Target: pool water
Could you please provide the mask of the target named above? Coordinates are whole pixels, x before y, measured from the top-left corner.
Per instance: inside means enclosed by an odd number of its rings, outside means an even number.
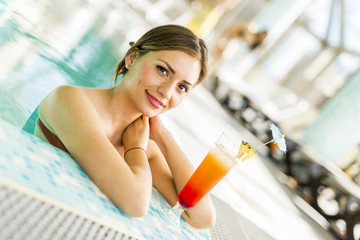
[[[106,3],[91,3],[84,1],[25,1],[18,1],[0,1],[0,113],[0,117],[15,126],[22,127],[31,114],[45,96],[57,86],[65,84],[92,87],[110,87],[113,73],[116,63],[129,46],[127,43],[140,33],[144,27],[134,28],[136,22],[132,21],[117,9],[117,13],[122,16],[121,20],[115,16],[113,12]],[[114,25],[114,17],[118,20]],[[122,12],[129,12],[126,8]]]

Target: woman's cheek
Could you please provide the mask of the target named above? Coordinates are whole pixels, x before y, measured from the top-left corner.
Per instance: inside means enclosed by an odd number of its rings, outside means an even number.
[[[185,97],[179,96],[175,96],[177,97],[173,97],[170,102],[169,105],[171,106],[169,106],[170,108],[169,109],[175,108],[175,107],[179,106],[182,102],[184,98]]]
[[[141,73],[141,77],[143,81],[144,82],[148,83],[152,82],[152,79],[154,79],[154,74],[155,74],[153,70],[152,72],[151,66],[150,68],[149,64],[144,64],[144,66]]]

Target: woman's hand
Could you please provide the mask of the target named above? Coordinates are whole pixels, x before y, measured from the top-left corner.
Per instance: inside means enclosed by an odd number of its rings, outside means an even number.
[[[150,138],[155,141],[156,141],[157,136],[161,135],[164,131],[167,131],[166,127],[163,124],[159,116],[154,116],[149,119],[150,127]]]
[[[125,151],[133,147],[140,147],[144,149],[147,149],[149,138],[149,118],[145,116],[142,116],[138,118],[127,127],[124,132],[122,137],[122,141],[124,146]]]

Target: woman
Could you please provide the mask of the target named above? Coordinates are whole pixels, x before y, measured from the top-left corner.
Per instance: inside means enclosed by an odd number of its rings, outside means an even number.
[[[207,50],[204,42],[187,29],[177,25],[165,25],[153,29],[146,33],[135,43],[131,43],[131,47],[117,66],[114,76],[116,80],[120,75],[124,79],[113,88],[104,89],[68,86],[59,86],[40,103],[39,116],[35,130],[35,135],[70,153],[82,168],[100,189],[127,215],[138,217],[145,215],[149,208],[153,184],[173,206],[177,203],[177,195],[193,172],[194,167],[176,143],[172,135],[163,125],[158,115],[179,105],[190,90],[205,78],[207,69]],[[195,207],[183,212],[183,218],[196,228],[209,228],[215,224],[215,211],[209,196],[205,196]]]

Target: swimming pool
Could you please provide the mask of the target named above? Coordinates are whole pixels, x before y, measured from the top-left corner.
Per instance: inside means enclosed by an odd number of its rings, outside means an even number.
[[[22,127],[30,115],[40,102],[51,90],[60,85],[65,84],[93,87],[109,87],[116,62],[129,47],[128,42],[132,41],[150,25],[133,17],[130,7],[118,6],[113,6],[105,1],[48,1],[18,1],[0,1],[0,117],[15,126]]]

